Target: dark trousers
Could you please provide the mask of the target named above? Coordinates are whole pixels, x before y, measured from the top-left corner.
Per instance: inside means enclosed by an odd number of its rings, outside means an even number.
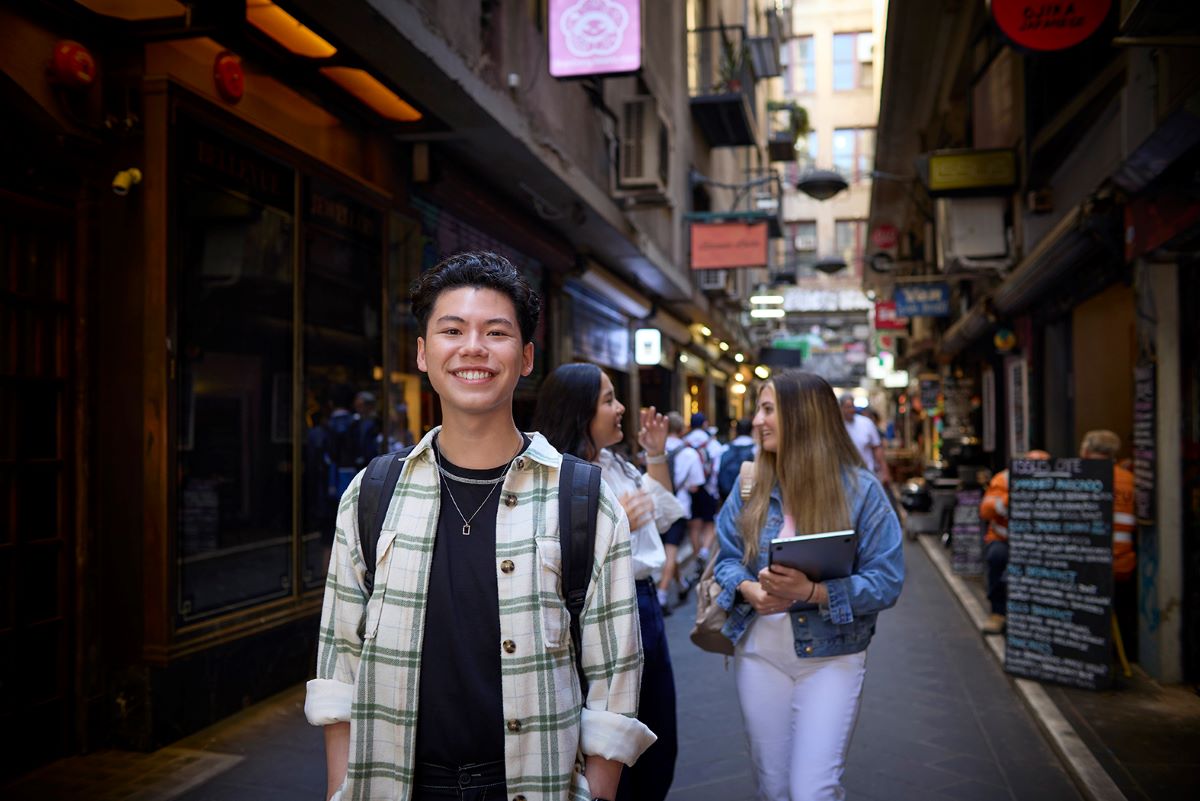
[[[412,801],[507,801],[505,770],[504,761],[449,767],[424,763],[417,766]]]
[[[678,747],[675,686],[662,613],[652,580],[646,579],[637,581],[637,593],[644,658],[638,718],[658,736],[657,741],[645,751],[633,766],[624,768],[615,801],[664,801],[672,783]]]
[[[993,614],[1006,615],[1007,587],[1007,567],[1009,559],[1009,544],[1005,541],[993,541],[986,544],[984,554],[986,565],[986,592]]]

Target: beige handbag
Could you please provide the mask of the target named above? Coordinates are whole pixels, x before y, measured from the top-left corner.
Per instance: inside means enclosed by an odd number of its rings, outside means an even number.
[[[722,632],[729,614],[716,603],[722,589],[714,576],[714,568],[720,552],[714,554],[706,566],[696,587],[697,604],[695,623],[690,635],[691,641],[703,650],[728,656],[734,655],[734,645]],[[743,499],[748,498],[753,482],[753,461],[747,461],[742,464],[739,473],[740,492]]]

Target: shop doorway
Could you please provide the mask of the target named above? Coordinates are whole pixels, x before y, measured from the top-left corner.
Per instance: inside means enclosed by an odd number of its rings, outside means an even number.
[[[22,734],[12,739],[0,764],[0,780],[68,753],[72,745],[75,609],[73,572],[76,495],[74,468],[77,445],[74,369],[76,322],[73,210],[0,190],[0,593],[0,685],[10,690],[0,710],[0,728]]]

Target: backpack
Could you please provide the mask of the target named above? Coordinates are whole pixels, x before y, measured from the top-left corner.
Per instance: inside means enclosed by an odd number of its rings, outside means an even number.
[[[329,495],[336,503],[365,462],[359,419],[351,414],[332,416],[325,424],[328,437],[326,441],[323,457],[328,473],[327,491]]]
[[[710,435],[701,445],[697,446],[692,445],[685,440],[685,444],[697,451],[700,459],[706,485],[711,478],[713,473],[713,463],[711,455],[708,451],[708,445],[712,439]]]
[[[731,446],[722,456],[718,473],[718,483],[719,497],[722,501],[728,496],[737,482],[741,464],[746,461],[753,459],[754,451],[754,444]]]
[[[676,459],[679,453],[689,446],[682,444],[674,449],[666,451],[667,465],[668,474],[670,479],[670,489],[673,494],[677,491],[675,484],[675,467]]]
[[[601,468],[569,454],[564,454],[559,477],[559,531],[561,550],[562,591],[570,616],[570,632],[575,651],[576,663],[582,694],[586,697],[588,685],[582,666],[581,631],[580,619],[593,564],[597,517],[601,487]],[[366,566],[364,578],[368,600],[373,592],[377,544],[391,499],[405,460],[415,446],[410,446],[398,452],[374,457],[368,465],[360,485],[357,513],[360,551]]]

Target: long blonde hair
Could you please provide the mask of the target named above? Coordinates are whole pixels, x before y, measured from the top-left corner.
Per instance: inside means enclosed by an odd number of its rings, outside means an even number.
[[[785,510],[794,518],[796,534],[806,534],[850,528],[850,509],[843,482],[844,473],[856,482],[855,468],[865,466],[861,456],[847,433],[837,400],[829,384],[817,374],[791,370],[775,375],[767,385],[773,387],[776,407],[776,453],[761,450],[755,462],[754,486],[739,518],[739,525],[744,547],[744,562],[750,567],[757,562],[761,534],[766,522],[771,492],[776,483],[780,484]]]

